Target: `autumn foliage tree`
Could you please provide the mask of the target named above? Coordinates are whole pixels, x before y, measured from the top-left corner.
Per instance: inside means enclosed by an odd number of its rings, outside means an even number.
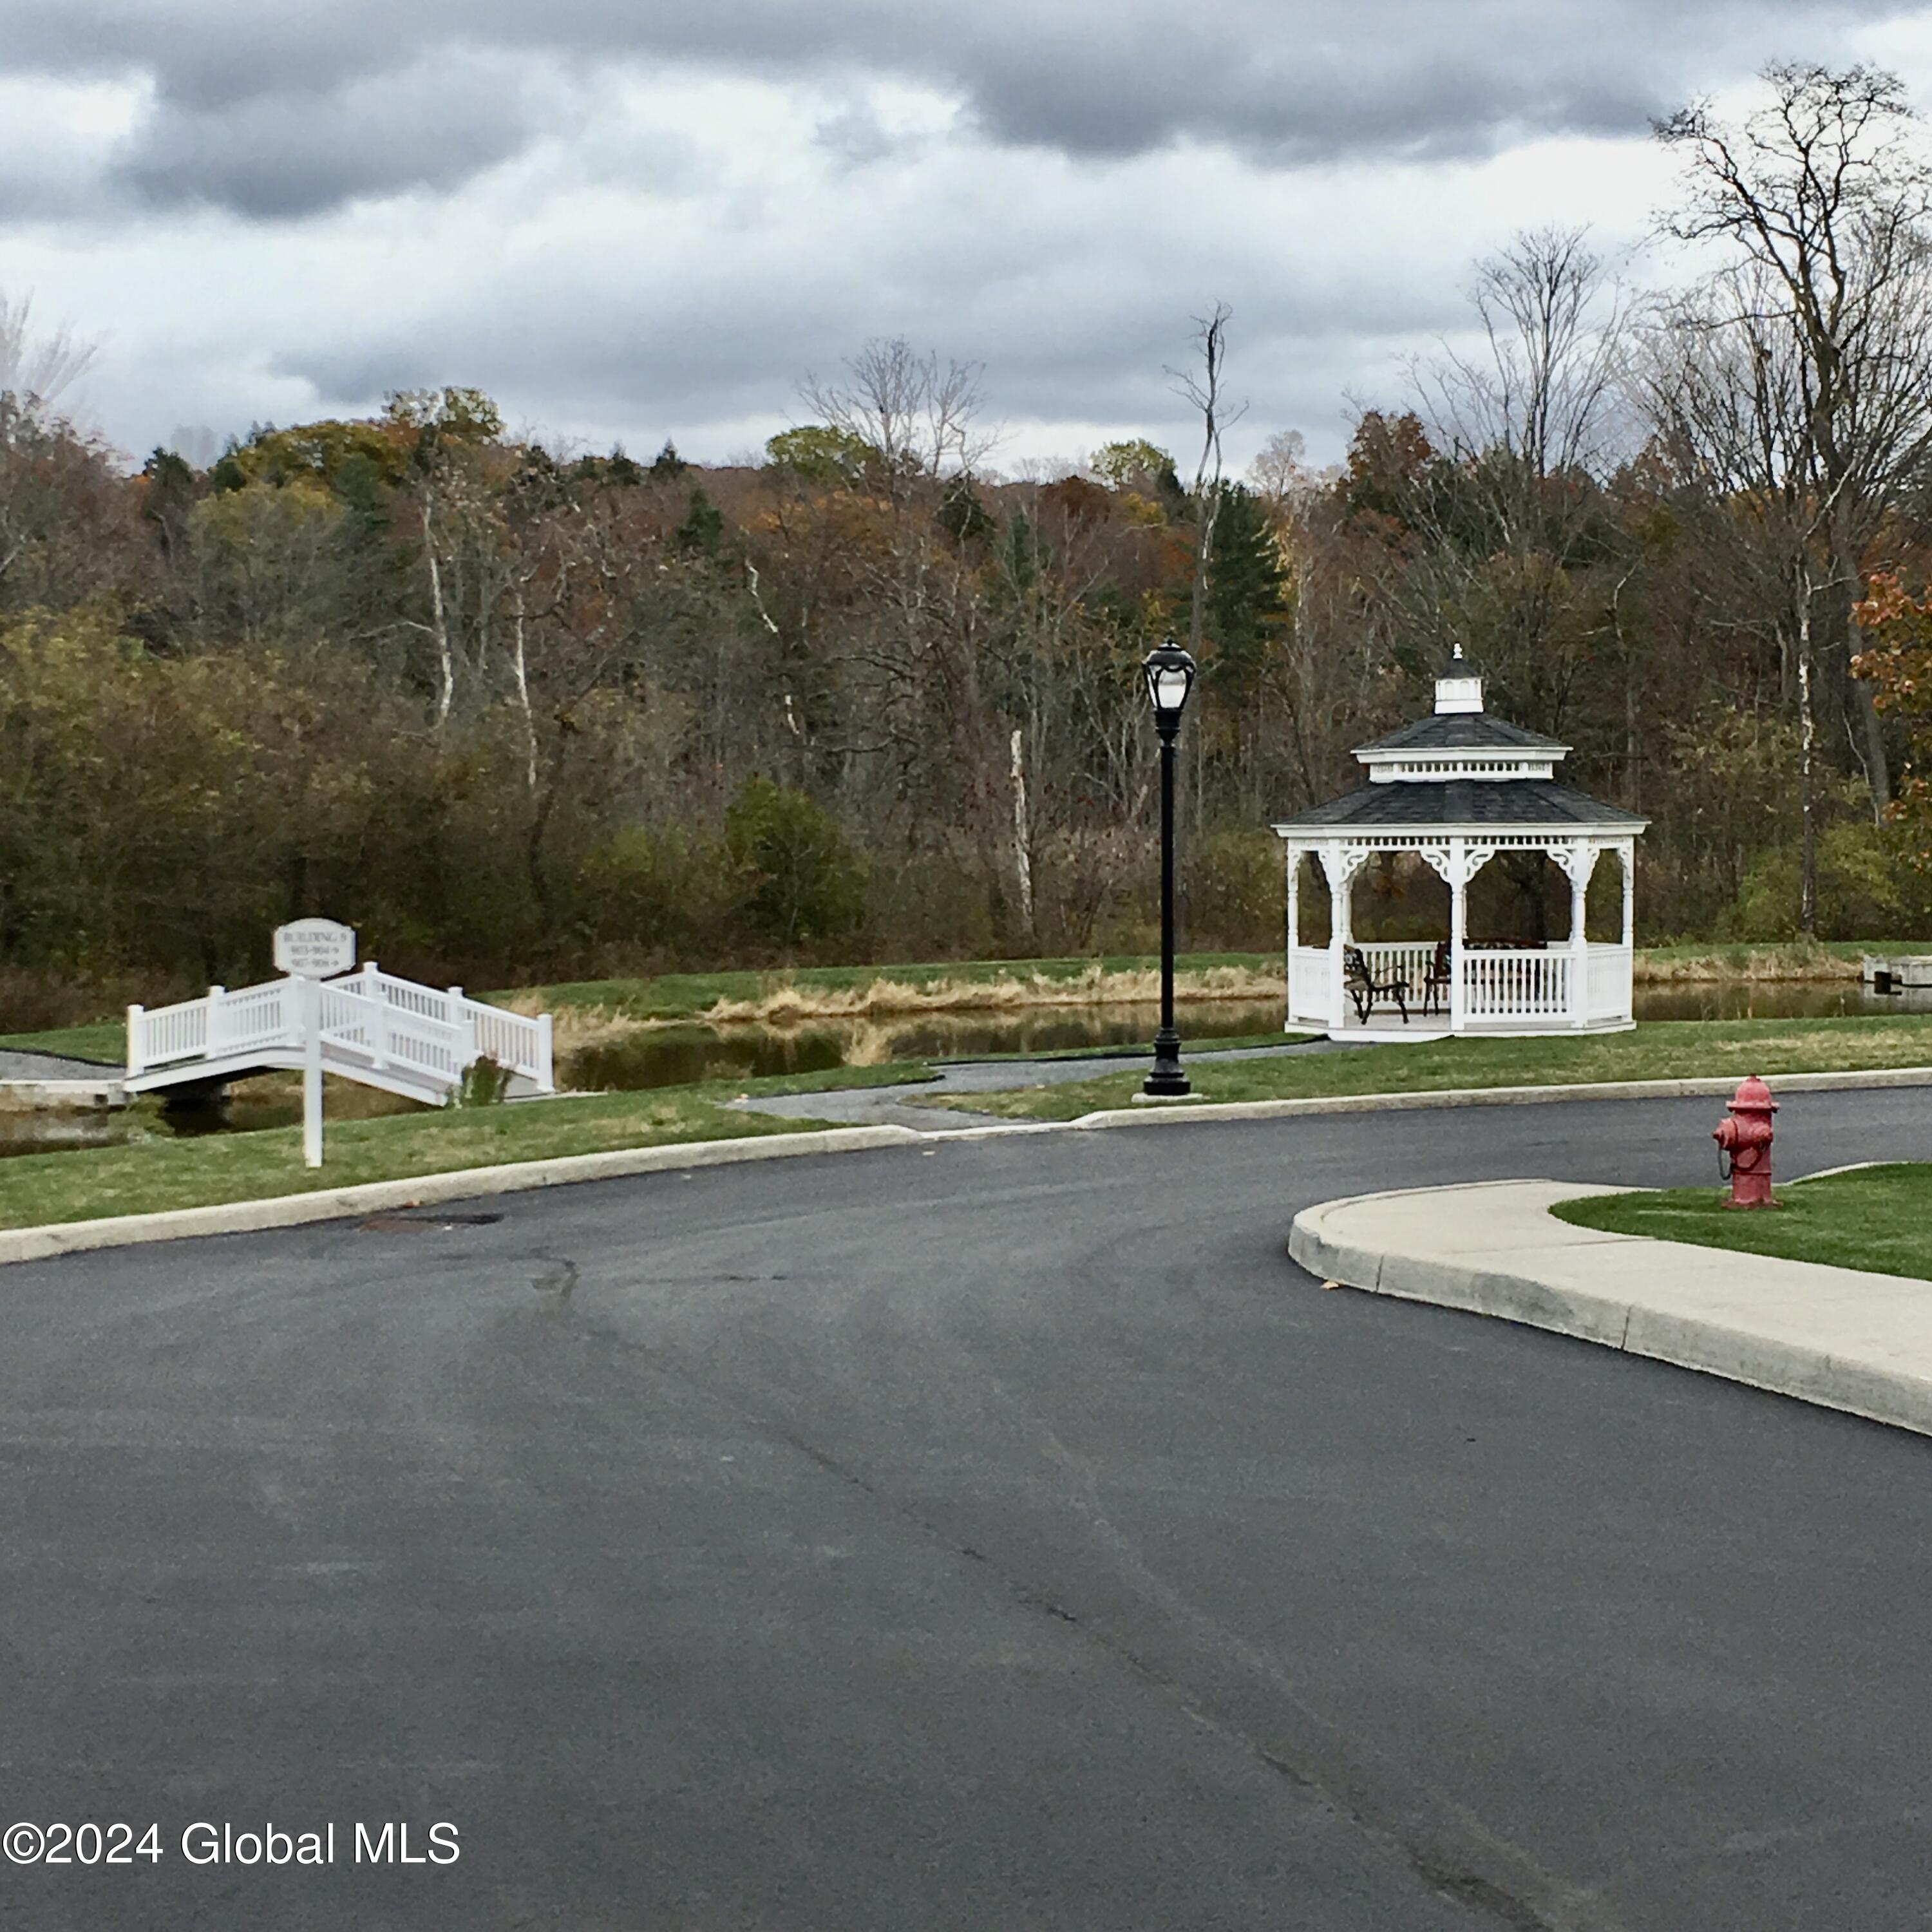
[[[1153,940],[1154,748],[1136,668],[1170,631],[1197,643],[1202,670],[1186,728],[1187,900],[1196,944],[1273,947],[1282,902],[1270,822],[1358,780],[1352,748],[1417,713],[1450,649],[1483,662],[1495,708],[1573,746],[1566,773],[1650,818],[1637,908],[1648,936],[1903,932],[1932,914],[1932,366],[1910,124],[1887,76],[1780,68],[1767,77],[1754,148],[1700,110],[1666,130],[1694,167],[1682,220],[1730,253],[1708,278],[1636,317],[1580,234],[1525,236],[1477,267],[1473,353],[1426,369],[1355,421],[1343,461],[1318,470],[1292,430],[1266,437],[1244,483],[1219,471],[1242,342],[1222,309],[1202,326],[1187,462],[1131,434],[1073,464],[1015,477],[994,469],[974,367],[884,339],[803,391],[806,416],[742,466],[569,451],[509,434],[490,398],[454,385],[399,397],[367,418],[260,428],[203,466],[160,450],[136,470],[40,401],[0,389],[0,986],[85,1000],[260,973],[273,924],[316,911],[356,920],[366,951],[400,970],[478,986],[720,963],[1139,950]]]

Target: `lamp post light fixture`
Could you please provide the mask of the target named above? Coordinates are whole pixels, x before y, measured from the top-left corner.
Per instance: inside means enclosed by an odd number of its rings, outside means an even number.
[[[1150,1097],[1177,1097],[1188,1095],[1192,1089],[1180,1064],[1180,1042],[1174,1024],[1173,984],[1174,907],[1173,834],[1175,748],[1180,722],[1196,674],[1196,661],[1169,638],[1144,658],[1142,668],[1160,742],[1161,770],[1162,920],[1161,1021],[1154,1044],[1154,1065],[1143,1090]]]

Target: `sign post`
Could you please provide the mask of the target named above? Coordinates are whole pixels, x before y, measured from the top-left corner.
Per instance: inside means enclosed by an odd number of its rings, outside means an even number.
[[[304,1078],[303,1138],[304,1164],[308,1168],[318,1168],[322,1165],[323,1153],[321,987],[318,980],[302,977],[296,981],[296,995],[304,1004]]]
[[[274,934],[274,964],[292,978],[304,1043],[304,1155],[306,1166],[314,1169],[322,1165],[322,980],[351,970],[356,962],[356,935],[351,927],[319,917],[278,927]]]

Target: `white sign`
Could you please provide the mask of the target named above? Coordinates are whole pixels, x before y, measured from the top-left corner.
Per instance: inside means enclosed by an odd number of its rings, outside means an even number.
[[[283,972],[306,978],[323,979],[349,970],[356,964],[356,935],[351,927],[326,919],[314,918],[296,922],[277,928],[274,934],[274,962]]]

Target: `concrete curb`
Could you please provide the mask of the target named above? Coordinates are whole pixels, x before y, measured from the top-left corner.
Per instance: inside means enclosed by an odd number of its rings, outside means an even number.
[[[74,1252],[218,1234],[272,1229],[400,1208],[625,1176],[780,1158],[923,1144],[929,1140],[984,1138],[1001,1130],[970,1129],[944,1136],[928,1136],[903,1126],[882,1125],[669,1144],[460,1170],[220,1204],[0,1232],[0,1264],[43,1258]]]
[[[1238,1102],[1174,1102],[1161,1108],[1104,1110],[1065,1123],[1078,1130],[1164,1125],[1178,1120],[1238,1120],[1420,1108],[1596,1100],[1730,1096],[1736,1090],[1738,1077],[1728,1076],[1560,1085],[1456,1089]],[[1779,1092],[1932,1086],[1932,1066],[1767,1075]]]
[[[1293,1222],[1288,1252],[1303,1267],[1326,1281],[1532,1326],[1918,1432],[1932,1436],[1932,1286],[1907,1280],[1574,1227],[1547,1214],[1549,1200],[1632,1191],[1606,1186],[1514,1181],[1462,1187],[1400,1190],[1335,1200],[1303,1211]],[[1372,1224],[1407,1203],[1424,1203],[1431,1220],[1446,1223],[1455,1200],[1510,1189],[1541,1190],[1540,1227],[1499,1228],[1493,1250],[1463,1258],[1378,1236]],[[1811,1329],[1836,1328],[1835,1344],[1793,1338],[1792,1306],[1802,1297]],[[1494,1212],[1478,1201],[1480,1219],[1496,1224],[1516,1204],[1498,1199]],[[1511,1238],[1520,1242],[1516,1266],[1504,1265]]]
[[[929,1131],[886,1124],[680,1144],[451,1172],[211,1206],[0,1231],[0,1265],[85,1250],[224,1233],[261,1231],[422,1204],[602,1179],[760,1160],[1064,1131],[1165,1124],[1179,1120],[1246,1120],[1396,1109],[1731,1094],[1736,1082],[1729,1078],[1455,1090],[1096,1112],[1070,1122],[1017,1120]],[[1780,1091],[1932,1085],[1932,1067],[1778,1076]]]

